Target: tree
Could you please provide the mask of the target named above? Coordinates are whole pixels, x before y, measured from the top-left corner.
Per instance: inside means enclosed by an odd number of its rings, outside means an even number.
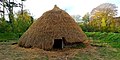
[[[23,10],[23,2],[26,0],[21,0],[21,2],[17,3],[13,0],[0,0],[0,7],[4,8],[0,10],[1,13],[2,11],[2,16],[0,18],[0,32],[10,32],[23,33],[25,30],[26,32],[26,30],[33,22],[33,17],[25,10]],[[20,7],[21,9],[21,11],[20,11],[15,14],[13,12],[13,7]],[[10,21],[6,21],[4,17],[4,13],[8,14],[9,20]],[[17,15],[16,16],[16,17],[13,16]]]
[[[83,24],[80,25],[81,27],[84,31],[88,32],[91,31],[89,32],[93,31],[93,27],[92,26],[88,24],[90,20],[90,15],[91,14],[87,13],[82,17]]]
[[[89,21],[90,15],[91,14],[87,13],[82,17],[82,20],[85,21],[83,22],[87,24]]]
[[[17,3],[13,0],[0,0],[0,8],[2,6],[3,9],[0,10],[1,13],[2,11],[3,15],[3,19],[4,18],[5,13],[8,14],[10,24],[11,22],[11,25],[14,20],[14,15],[13,8],[16,7],[20,7],[22,12],[23,10],[23,2],[27,0],[21,0],[21,2]],[[8,12],[6,12],[6,11],[7,11]]]
[[[19,11],[18,13],[16,13],[16,17],[14,22],[15,30],[13,30],[18,33],[19,32],[19,33],[22,33],[25,32],[33,22],[33,17],[30,15],[30,13],[28,13],[25,9],[23,12]],[[23,14],[22,13],[23,13]]]
[[[91,19],[91,24],[96,24],[94,26],[97,26],[99,30],[104,30],[105,31],[107,29],[109,30],[108,28],[113,29],[112,27],[113,27],[114,22],[112,21],[114,16],[115,17],[117,15],[117,6],[115,4],[111,4],[111,3],[104,3],[98,6],[91,11],[91,18],[90,19]],[[112,24],[112,25],[111,25]],[[112,26],[112,27],[111,27]]]
[[[10,26],[8,21],[5,21],[3,17],[1,19],[0,17],[1,22],[0,20],[0,33],[11,32],[12,29],[11,26]]]
[[[82,20],[81,21],[81,16],[79,15],[72,15],[72,18],[77,22],[81,22]]]
[[[103,13],[100,15],[105,16],[112,16],[112,17],[117,15],[117,6],[114,4],[108,3],[104,3],[98,6],[92,10],[91,15],[94,16],[97,12],[101,13],[99,12]]]
[[[33,22],[34,19],[33,18],[30,14],[31,13],[28,13],[25,9],[23,12],[23,15],[21,11],[20,11],[15,14],[16,16],[14,19],[12,26],[13,25],[12,27],[11,24],[9,21],[3,20],[3,18],[0,18],[0,33],[10,32],[17,33],[22,33],[26,31]],[[14,30],[13,28],[14,26]]]
[[[5,1],[4,0],[0,0],[0,8],[2,7],[2,9],[0,9],[0,14],[1,13],[2,13],[1,16],[3,19],[1,20],[5,20]]]

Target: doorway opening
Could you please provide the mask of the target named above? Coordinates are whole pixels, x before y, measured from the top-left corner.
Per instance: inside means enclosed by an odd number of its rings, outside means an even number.
[[[54,39],[54,42],[53,49],[63,49],[64,45],[63,39]]]

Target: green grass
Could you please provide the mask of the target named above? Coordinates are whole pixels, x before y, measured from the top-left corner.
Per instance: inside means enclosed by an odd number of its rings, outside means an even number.
[[[88,37],[92,37],[94,40],[101,40],[112,41],[115,42],[113,41],[117,42],[120,42],[120,33],[110,33],[102,32],[104,33],[100,32],[85,32]]]
[[[117,48],[120,48],[120,33],[110,33],[102,32],[104,33],[98,32],[85,32],[87,36],[93,40],[93,43],[97,43],[95,44],[105,46],[103,45],[108,46],[109,46]]]
[[[120,49],[118,48],[108,48],[104,47],[100,47],[95,50],[97,51],[92,53],[89,51],[85,53],[86,52],[78,52],[78,54],[71,60],[119,60],[120,58]]]

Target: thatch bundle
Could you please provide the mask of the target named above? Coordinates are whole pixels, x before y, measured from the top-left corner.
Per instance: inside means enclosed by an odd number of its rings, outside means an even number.
[[[62,10],[56,6],[51,10],[46,12],[32,24],[26,32],[20,37],[19,42],[19,46],[30,48],[30,47],[37,48],[46,49],[50,49],[52,48],[54,43],[54,39],[60,39],[64,37],[66,43],[70,43],[83,42],[85,41],[87,37],[71,16],[63,10]]]

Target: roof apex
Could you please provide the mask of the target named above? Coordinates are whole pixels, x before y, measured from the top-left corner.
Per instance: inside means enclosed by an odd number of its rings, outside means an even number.
[[[62,10],[56,5],[53,6],[55,7],[51,10],[59,11],[57,10]]]

